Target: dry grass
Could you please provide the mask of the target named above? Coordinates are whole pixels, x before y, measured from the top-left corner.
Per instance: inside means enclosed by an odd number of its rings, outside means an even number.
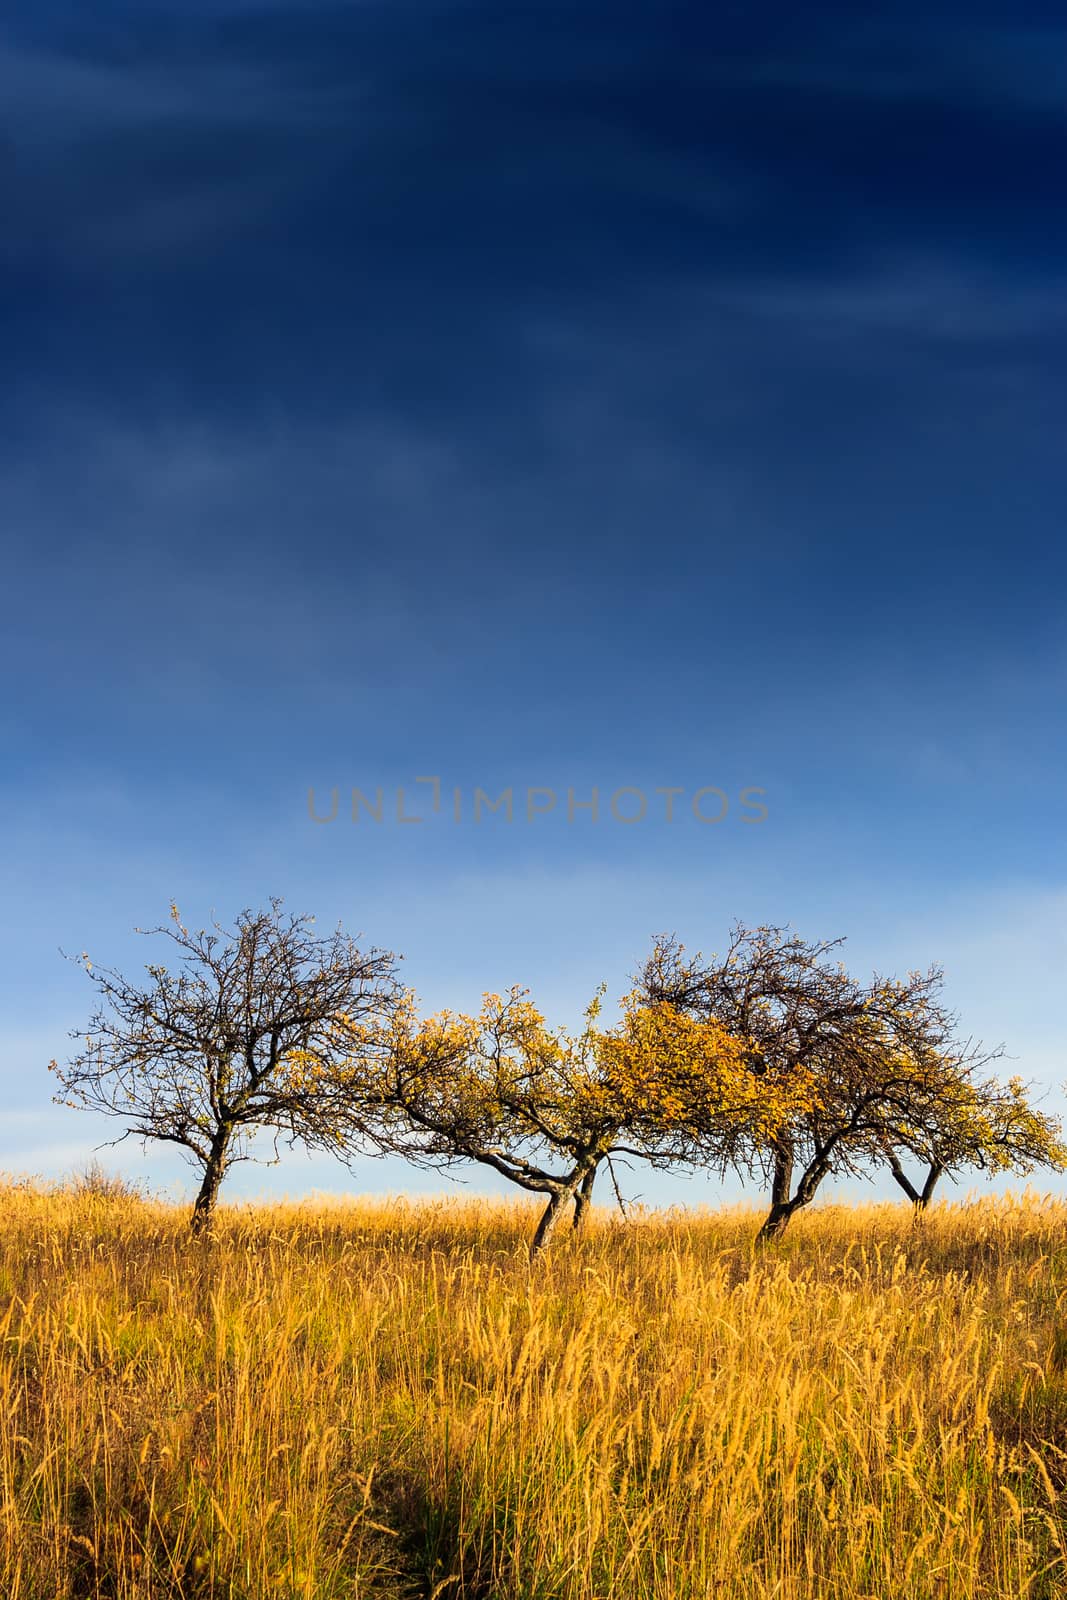
[[[827,1209],[798,1220],[778,1249],[753,1257],[754,1215],[652,1216],[626,1226],[599,1217],[587,1239],[531,1269],[523,1253],[532,1213],[511,1205],[367,1203],[225,1210],[216,1239],[192,1247],[174,1209],[84,1186],[79,1193],[0,1189],[0,1593],[8,1600],[230,1596],[248,1600],[421,1596],[546,1600],[604,1597],[827,1600],[1056,1596],[1067,1587],[1067,1206],[1031,1200],[938,1208],[916,1229],[903,1206]]]

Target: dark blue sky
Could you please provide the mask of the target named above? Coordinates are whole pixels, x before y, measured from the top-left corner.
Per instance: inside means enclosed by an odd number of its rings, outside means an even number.
[[[571,1020],[602,976],[617,993],[657,928],[712,947],[732,917],[788,919],[812,936],[848,933],[857,963],[889,967],[942,958],[975,1030],[1007,1040],[1026,1072],[1058,1085],[1056,993],[1064,950],[1067,410],[1067,35],[1060,7],[624,5],[111,3],[28,6],[0,31],[0,512],[3,541],[4,1069],[13,1115],[0,1164],[60,1170],[91,1139],[80,1121],[49,1110],[43,1069],[87,999],[56,945],[136,961],[131,926],[156,921],[173,896],[193,920],[277,894],[406,952],[410,977],[435,1003],[474,1004],[481,990],[521,980]],[[554,787],[556,812],[531,823],[311,824],[306,791],[405,786],[430,773],[461,790]],[[647,789],[650,813],[641,824],[566,822],[566,791]],[[702,785],[721,786],[733,803],[721,825],[701,826],[686,807]],[[747,827],[736,799],[745,785],[766,789],[767,822]],[[677,822],[664,821],[656,786],[685,789]]]

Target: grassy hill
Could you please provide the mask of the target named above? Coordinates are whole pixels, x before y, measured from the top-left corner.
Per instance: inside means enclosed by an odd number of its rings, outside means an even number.
[[[1067,1205],[1031,1198],[935,1208],[916,1226],[904,1205],[819,1209],[799,1219],[779,1247],[755,1253],[756,1213],[596,1215],[589,1232],[531,1268],[524,1253],[533,1212],[497,1202],[365,1202],[222,1208],[215,1238],[191,1245],[184,1212],[135,1197],[12,1185],[0,1193],[0,1591],[7,1599],[229,1597],[251,1600],[423,1596],[493,1600],[834,1600],[1060,1596],[1067,1585]]]

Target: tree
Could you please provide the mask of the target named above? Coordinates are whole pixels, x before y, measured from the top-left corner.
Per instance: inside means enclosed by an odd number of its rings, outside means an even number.
[[[770,1207],[758,1237],[764,1242],[781,1234],[794,1214],[812,1201],[826,1176],[864,1173],[872,1156],[904,1148],[917,1131],[942,1128],[958,1077],[971,1075],[1001,1052],[960,1046],[955,1035],[956,1018],[941,1001],[943,975],[937,966],[899,979],[856,980],[833,956],[844,940],[809,942],[783,927],[735,925],[725,957],[689,957],[673,937],[657,940],[638,984],[647,1001],[668,1003],[690,1016],[711,1021],[749,1039],[761,1060],[782,1081],[802,1072],[811,1091],[765,1146],[751,1148],[750,1161],[761,1165],[770,1183]]]
[[[236,1161],[249,1158],[249,1139],[261,1130],[310,1146],[337,1147],[335,1075],[339,1061],[346,1062],[346,1136],[373,1136],[371,1117],[358,1117],[353,1090],[355,1062],[362,1058],[369,1070],[376,1047],[387,1035],[402,992],[395,975],[397,958],[387,950],[361,950],[340,929],[322,938],[312,934],[312,917],[283,914],[281,900],[272,899],[267,910],[240,912],[233,928],[189,931],[172,905],[171,926],[146,930],[149,936],[169,938],[179,966],[147,965],[148,983],[136,983],[80,957],[97,990],[99,1006],[86,1031],[72,1034],[84,1047],[67,1066],[51,1062],[63,1088],[56,1100],[97,1110],[126,1123],[123,1135],[177,1145],[203,1174],[191,1218],[194,1233],[209,1223],[225,1173]]]
[[[390,1146],[419,1161],[448,1166],[464,1160],[483,1164],[527,1191],[549,1197],[530,1246],[532,1257],[544,1250],[572,1201],[576,1228],[586,1217],[598,1169],[618,1155],[638,1156],[659,1166],[684,1158],[697,1125],[703,1127],[713,1112],[734,1125],[763,1114],[772,1096],[751,1065],[747,1048],[717,1024],[687,1018],[670,1007],[628,1006],[616,1030],[598,1027],[600,997],[588,1008],[586,1029],[578,1036],[550,1027],[522,989],[515,988],[507,996],[487,995],[479,1016],[445,1013],[420,1021],[413,996],[396,1019],[393,1042],[380,1087]]]
[[[1029,1103],[1027,1084],[1015,1076],[1005,1084],[993,1079],[978,1079],[964,1064],[952,1063],[943,1088],[924,1116],[913,1117],[908,1127],[895,1129],[894,1138],[885,1140],[880,1147],[895,1180],[919,1212],[926,1210],[940,1178],[971,1167],[986,1171],[1028,1174],[1041,1165],[1058,1171],[1067,1168],[1067,1151],[1058,1120],[1042,1113]],[[908,1176],[901,1158],[909,1155],[921,1161],[924,1170],[917,1184]]]

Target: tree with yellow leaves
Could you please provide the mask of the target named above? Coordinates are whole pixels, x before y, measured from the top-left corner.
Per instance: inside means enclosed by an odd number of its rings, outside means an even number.
[[[872,1160],[886,1160],[911,1198],[923,1198],[906,1177],[900,1157],[908,1152],[927,1161],[926,1199],[941,1173],[975,1161],[993,1167],[1060,1164],[1059,1128],[1030,1109],[1019,1089],[992,1088],[980,1073],[1003,1052],[958,1042],[957,1019],[942,1001],[943,973],[936,967],[898,979],[857,980],[834,957],[843,940],[808,942],[785,927],[736,925],[724,956],[689,956],[675,938],[658,938],[639,980],[638,991],[648,1003],[670,1005],[688,1017],[715,1022],[749,1041],[763,1063],[784,1085],[796,1074],[805,1081],[807,1097],[760,1148],[758,1129],[748,1159],[762,1168],[770,1186],[770,1207],[759,1236],[763,1242],[779,1235],[798,1210],[810,1203],[826,1177],[868,1173]]]
[[[188,930],[174,905],[169,926],[146,931],[169,940],[177,956],[177,969],[150,963],[147,983],[136,983],[81,958],[101,1002],[86,1031],[73,1032],[83,1047],[68,1065],[50,1064],[63,1086],[58,1101],[99,1111],[126,1124],[123,1135],[176,1145],[201,1171],[192,1218],[194,1233],[209,1224],[224,1175],[236,1161],[249,1158],[251,1136],[264,1130],[290,1141],[336,1149],[338,1141],[335,1073],[342,1060],[347,1064],[346,1137],[354,1137],[352,1080],[356,1058],[369,1063],[379,1042],[391,1034],[392,1019],[403,993],[396,977],[396,956],[384,950],[362,950],[342,931],[316,938],[310,917],[283,914],[281,900],[272,899],[267,910],[240,912],[232,929]]]
[[[717,1138],[720,1158],[727,1166],[746,1149],[743,1130],[768,1137],[795,1105],[800,1076],[793,1074],[785,1088],[755,1060],[749,1044],[717,1023],[688,1017],[669,1005],[646,1005],[629,996],[617,1027],[600,1026],[600,995],[590,1007],[581,1034],[551,1027],[523,990],[516,988],[504,996],[488,994],[478,1016],[444,1013],[420,1020],[413,996],[395,1016],[392,1043],[380,1077],[381,1140],[415,1160],[445,1166],[467,1161],[482,1164],[529,1192],[548,1196],[531,1245],[532,1256],[542,1252],[572,1201],[576,1227],[586,1214],[598,1169],[620,1155],[637,1156],[659,1166],[683,1160],[698,1142]],[[361,1064],[352,1075],[357,1126],[365,1115],[367,1076]]]
[[[979,1077],[964,1060],[950,1058],[943,1063],[937,1086],[926,1103],[875,1143],[875,1153],[885,1157],[894,1179],[919,1213],[926,1209],[942,1176],[974,1168],[990,1174],[1010,1172],[1026,1176],[1040,1166],[1058,1171],[1067,1170],[1067,1149],[1058,1120],[1041,1112],[1030,1101],[1030,1089],[1018,1075],[1003,1083],[994,1078]],[[912,1156],[923,1168],[917,1182],[913,1181],[902,1163]]]

